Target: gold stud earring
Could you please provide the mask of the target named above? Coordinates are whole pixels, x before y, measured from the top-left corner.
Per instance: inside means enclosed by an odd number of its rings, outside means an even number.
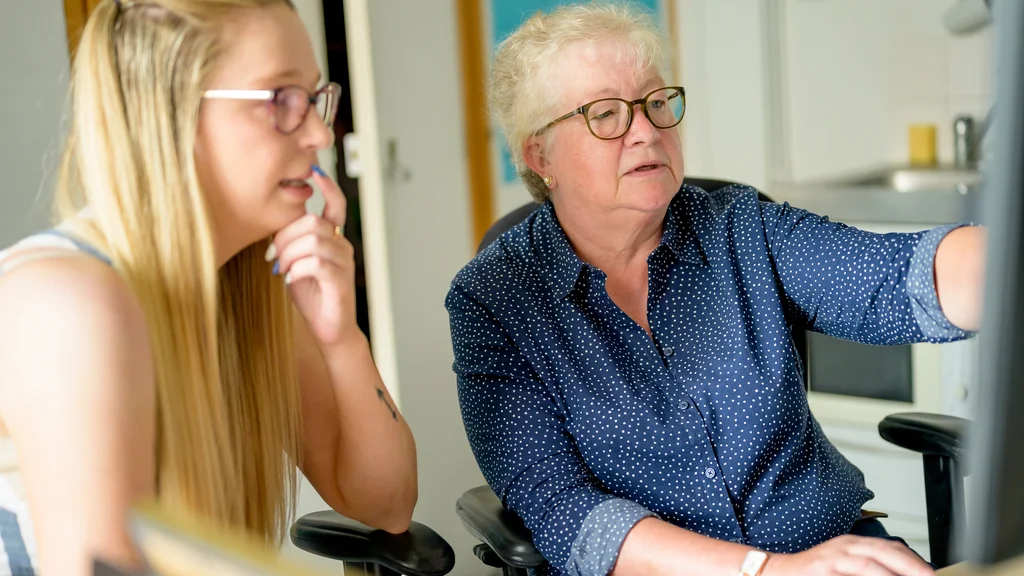
[[[550,176],[546,176],[543,180],[545,185],[550,188],[553,184],[554,180],[553,176],[548,175]]]

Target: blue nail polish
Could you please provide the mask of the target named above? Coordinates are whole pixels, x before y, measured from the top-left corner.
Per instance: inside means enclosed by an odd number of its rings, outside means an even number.
[[[326,177],[326,173],[319,167],[319,165],[314,164],[312,167],[313,171],[317,174],[322,177]]]
[[[275,275],[279,274],[279,261],[275,261],[274,265],[272,269],[272,274]]]

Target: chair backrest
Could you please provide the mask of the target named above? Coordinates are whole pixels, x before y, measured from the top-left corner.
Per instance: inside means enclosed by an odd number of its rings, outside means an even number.
[[[502,234],[522,221],[541,205],[535,202],[529,202],[503,216],[488,229],[478,247],[477,252],[482,251]],[[738,183],[729,181],[694,177],[686,177],[683,183],[698,187],[708,192],[712,192]],[[765,195],[759,192],[762,201],[773,201]]]

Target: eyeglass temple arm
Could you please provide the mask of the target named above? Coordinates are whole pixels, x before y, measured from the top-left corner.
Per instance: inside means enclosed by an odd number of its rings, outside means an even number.
[[[579,114],[583,114],[586,106],[582,106],[578,108],[555,119],[536,132],[535,134],[538,135],[545,131],[549,128],[560,122]]]
[[[214,99],[232,99],[255,100],[267,100],[273,98],[276,93],[272,90],[208,90],[204,92],[204,97]]]

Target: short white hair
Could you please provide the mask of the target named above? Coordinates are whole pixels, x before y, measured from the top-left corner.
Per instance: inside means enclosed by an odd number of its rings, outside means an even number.
[[[533,197],[543,203],[549,196],[549,191],[540,176],[525,165],[523,151],[527,139],[552,120],[551,116],[559,100],[558,84],[550,79],[550,64],[567,46],[579,43],[613,42],[619,49],[619,62],[630,62],[639,74],[653,67],[662,71],[666,69],[666,42],[649,13],[628,3],[605,0],[561,6],[547,15],[539,11],[528,19],[498,46],[492,66],[489,89],[489,102],[491,111],[505,136],[514,166]]]

